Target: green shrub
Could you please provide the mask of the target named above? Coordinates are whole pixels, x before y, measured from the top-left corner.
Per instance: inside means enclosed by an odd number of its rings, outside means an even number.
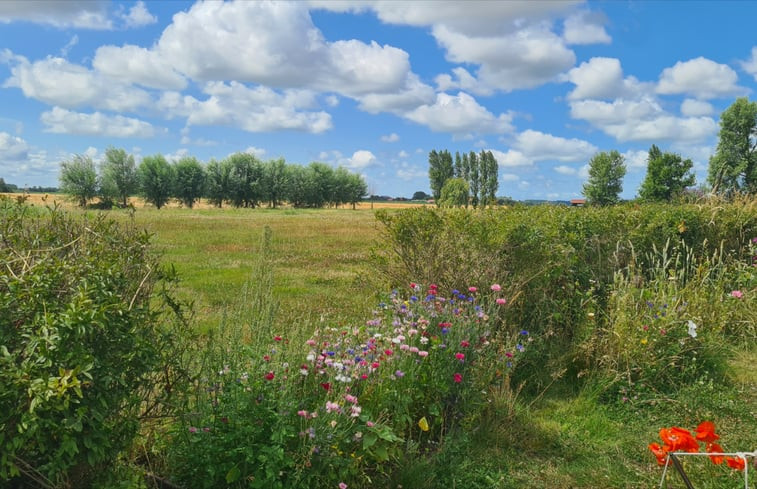
[[[0,201],[0,387],[0,481],[33,481],[44,487],[87,487],[107,473],[120,451],[127,447],[140,426],[140,417],[163,414],[164,399],[179,387],[183,372],[179,365],[182,356],[173,347],[178,340],[168,323],[166,300],[173,304],[166,289],[155,288],[170,278],[158,265],[158,258],[149,248],[149,236],[131,227],[122,227],[101,216],[74,218],[55,208],[42,210]]]

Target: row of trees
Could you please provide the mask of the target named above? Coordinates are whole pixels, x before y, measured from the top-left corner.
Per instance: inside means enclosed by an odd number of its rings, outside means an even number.
[[[490,151],[463,153],[456,152],[453,160],[451,153],[447,150],[438,151],[432,150],[429,154],[429,173],[430,185],[434,198],[438,205],[447,206],[466,206],[470,205],[474,207],[491,205],[496,202],[496,193],[498,189],[498,163]]]
[[[326,164],[315,162],[306,167],[287,163],[282,159],[263,162],[250,153],[235,153],[220,161],[212,160],[205,165],[190,155],[170,164],[161,154],[144,157],[138,166],[132,156],[122,149],[108,148],[101,164],[97,167],[89,156],[77,155],[61,164],[60,180],[61,191],[72,196],[83,206],[96,197],[107,203],[117,203],[126,207],[129,196],[138,194],[159,209],[173,199],[190,208],[203,197],[219,208],[225,203],[237,207],[254,208],[265,204],[275,208],[285,201],[296,207],[319,207],[358,203],[367,192],[367,185],[362,177],[343,168],[335,169]]]
[[[713,194],[757,193],[757,104],[743,97],[738,99],[721,114],[718,146],[715,154],[710,158],[708,180]],[[639,198],[646,201],[669,201],[697,183],[691,170],[694,165],[690,159],[683,159],[680,154],[662,151],[653,144],[648,153],[646,175],[639,190]],[[597,153],[589,162],[589,178],[582,191],[589,203],[603,205],[616,203],[622,190],[622,180],[626,173],[624,158],[618,151]]]

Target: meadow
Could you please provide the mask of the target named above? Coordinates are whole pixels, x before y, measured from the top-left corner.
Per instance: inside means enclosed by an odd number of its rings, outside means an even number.
[[[704,420],[714,421],[725,449],[748,452],[757,448],[757,359],[754,310],[757,281],[751,253],[757,252],[755,202],[737,204],[628,207],[616,210],[521,208],[482,212],[437,212],[427,208],[294,209],[136,208],[135,212],[112,210],[108,216],[148,231],[162,263],[174,266],[179,278],[175,296],[191,304],[193,337],[203,345],[200,381],[189,396],[193,414],[178,418],[178,423],[146,425],[120,463],[129,470],[147,472],[185,487],[286,487],[657,488],[662,473],[648,447],[661,428],[676,425],[691,429]],[[699,460],[684,462],[696,487],[743,487],[743,473]],[[378,345],[375,367],[366,366],[366,384],[342,384],[333,362],[357,379],[360,374],[347,338],[353,338],[354,348]],[[418,336],[418,317],[438,321],[442,331]],[[435,363],[406,355],[421,348]],[[715,236],[740,248],[719,249]],[[698,335],[687,334],[686,323],[698,322]],[[672,474],[667,487],[684,487]],[[666,236],[682,240],[664,248]],[[238,452],[246,450],[257,454],[251,459]]]

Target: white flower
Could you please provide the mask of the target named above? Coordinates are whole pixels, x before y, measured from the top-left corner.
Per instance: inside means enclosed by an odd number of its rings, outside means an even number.
[[[693,321],[689,320],[688,321],[688,335],[692,337],[693,338],[697,337],[697,331],[696,333],[697,326]]]

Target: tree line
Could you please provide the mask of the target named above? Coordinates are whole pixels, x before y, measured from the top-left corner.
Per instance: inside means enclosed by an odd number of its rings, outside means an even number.
[[[757,102],[750,102],[745,96],[738,99],[721,114],[717,150],[709,160],[708,183],[712,193],[729,196],[739,193],[757,194]],[[696,184],[695,176],[691,171],[693,164],[690,159],[683,159],[680,154],[661,151],[655,144],[648,151],[646,176],[639,189],[639,199],[646,201],[669,201],[682,194],[686,189]],[[589,179],[583,187],[583,193],[589,204],[606,205],[618,203],[626,170],[624,158],[617,150],[597,153],[589,162]]]
[[[314,162],[307,166],[286,163],[283,158],[263,162],[250,153],[235,153],[220,161],[212,160],[205,165],[190,155],[171,163],[161,154],[144,157],[137,166],[134,157],[122,149],[109,147],[102,162],[98,165],[87,155],[76,155],[62,163],[59,178],[62,192],[71,196],[83,207],[96,197],[106,206],[114,205],[127,206],[129,196],[140,195],[147,202],[159,209],[174,199],[190,209],[202,198],[219,208],[226,204],[235,207],[255,208],[264,205],[275,208],[286,202],[295,207],[319,208],[350,204],[354,207],[367,193],[367,186],[362,176],[340,167],[335,169],[324,163]]]
[[[496,193],[498,189],[498,163],[490,151],[463,153],[456,152],[453,160],[451,153],[447,149],[439,151],[433,149],[429,154],[429,179],[433,197],[438,206],[462,206],[483,207],[496,203]]]

